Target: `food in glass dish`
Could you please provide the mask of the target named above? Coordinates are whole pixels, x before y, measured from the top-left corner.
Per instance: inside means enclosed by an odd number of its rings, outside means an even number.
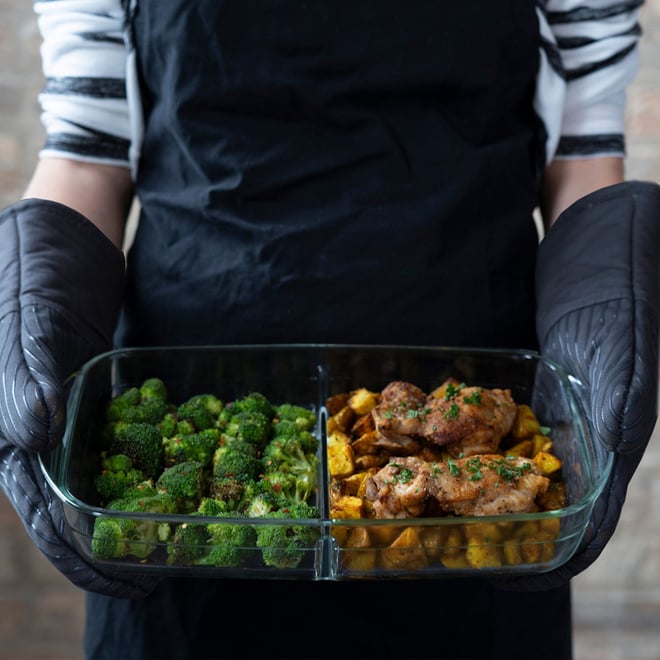
[[[314,433],[316,418],[315,412],[290,403],[274,404],[259,392],[250,392],[228,403],[211,393],[198,393],[179,403],[170,402],[164,381],[154,376],[112,398],[106,406],[95,484],[99,502],[108,514],[96,517],[91,542],[92,555],[99,560],[129,559],[178,566],[238,567],[256,564],[278,568],[296,568],[309,548],[315,545],[319,531],[314,527],[285,523],[289,519],[318,518],[320,514],[315,504],[318,482],[318,440]],[[272,520],[272,525],[249,524],[256,518]],[[170,516],[185,516],[184,521],[172,522]],[[124,518],[120,513],[138,514]]]
[[[327,401],[328,419],[327,459],[330,478],[330,517],[337,521],[344,519],[393,520],[397,525],[335,526],[332,531],[343,552],[345,567],[366,570],[377,568],[416,569],[439,562],[447,567],[477,568],[548,561],[553,555],[553,542],[559,531],[559,520],[551,517],[526,521],[522,515],[512,520],[511,515],[559,510],[568,503],[561,461],[552,451],[551,429],[542,428],[532,408],[514,401],[509,389],[479,387],[449,379],[429,393],[406,381],[392,381],[379,393],[362,388],[333,396]],[[439,518],[441,524],[419,524]],[[409,527],[400,523],[405,519],[414,519]],[[507,521],[497,522],[497,516],[508,515]],[[463,524],[451,525],[451,520],[460,518]]]

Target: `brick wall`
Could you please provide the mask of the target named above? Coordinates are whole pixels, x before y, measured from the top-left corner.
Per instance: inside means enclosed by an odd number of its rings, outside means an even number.
[[[33,660],[62,658],[68,660],[82,659],[81,640],[83,626],[84,594],[60,575],[31,543],[14,512],[4,497],[0,494],[0,658]],[[40,42],[31,2],[27,0],[0,0],[0,208],[19,199],[30,174],[43,139],[36,95],[43,83],[38,52]]]

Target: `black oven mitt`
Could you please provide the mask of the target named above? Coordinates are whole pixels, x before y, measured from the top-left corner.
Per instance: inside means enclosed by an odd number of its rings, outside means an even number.
[[[81,588],[116,596],[134,597],[146,595],[151,581],[124,582],[104,577],[77,554],[65,521],[62,504],[50,488],[40,468],[37,454],[54,448],[62,438],[65,422],[66,382],[86,360],[112,347],[112,337],[122,301],[125,273],[123,254],[87,219],[72,209],[50,201],[28,198],[0,212],[0,485],[18,514],[30,538],[60,572]]]
[[[575,554],[566,564],[548,573],[518,581],[519,587],[544,589],[566,583],[596,560],[612,536],[619,520],[629,483],[643,455],[656,423],[658,388],[658,354],[660,306],[660,187],[653,183],[631,181],[604,188],[579,200],[560,216],[540,244],[536,275],[537,305],[537,330],[541,353],[561,365],[581,383],[582,402],[596,440],[614,458],[611,475],[595,505],[588,527]]]

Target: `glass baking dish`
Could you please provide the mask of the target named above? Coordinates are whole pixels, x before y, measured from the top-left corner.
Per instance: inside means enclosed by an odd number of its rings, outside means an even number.
[[[568,560],[578,547],[595,501],[609,476],[613,458],[594,439],[580,402],[581,384],[556,365],[533,351],[422,347],[326,345],[243,345],[229,346],[132,348],[110,351],[89,361],[75,376],[69,395],[66,432],[58,448],[40,456],[43,472],[62,503],[71,533],[81,557],[108,573],[155,573],[160,575],[321,580],[427,578],[470,576],[518,576],[553,570]],[[430,393],[448,378],[484,388],[509,388],[516,404],[529,405],[552,441],[552,453],[561,460],[567,501],[560,509],[494,516],[442,515],[396,519],[336,516],[332,504],[333,477],[328,464],[328,429],[334,418],[327,405],[336,395],[362,389],[378,393],[391,381],[407,381]],[[169,401],[178,404],[195,395],[212,392],[226,404],[257,391],[274,404],[293,404],[314,412],[313,433],[318,442],[315,487],[309,499],[317,514],[302,519],[200,514],[111,510],[101,504],[94,484],[103,447],[104,415],[110,399],[156,376],[166,384]],[[296,562],[271,564],[263,558],[278,548],[264,548],[265,542],[244,541],[238,562],[190,561],[187,553],[174,553],[174,530],[193,524],[254,530],[270,527],[284,538],[292,528],[305,531],[296,549]],[[147,545],[122,557],[100,557],[94,544],[95,526],[101,518],[146,526],[155,531]],[[195,556],[207,556],[216,541],[196,541]]]

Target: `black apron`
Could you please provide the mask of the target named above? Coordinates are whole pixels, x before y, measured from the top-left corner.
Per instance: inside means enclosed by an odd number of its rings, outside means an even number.
[[[533,109],[539,38],[533,1],[463,2],[364,0],[205,0],[143,0],[129,19],[136,48],[146,127],[136,186],[142,206],[139,228],[129,256],[129,289],[117,341],[127,345],[320,342],[535,347],[533,273],[538,238],[532,217],[545,155],[543,128]],[[89,595],[86,646],[89,657],[200,657],[557,658],[570,656],[570,601],[568,588],[534,595],[503,592],[482,581],[374,581],[331,583],[178,579],[166,581],[145,601],[132,602]]]
[[[139,2],[133,26],[139,59],[146,127],[137,185],[143,209],[129,270],[130,283],[122,342],[133,344],[277,342],[324,342],[528,346],[533,342],[533,267],[537,238],[532,219],[544,142],[532,107],[539,35],[532,2],[360,2],[183,1]]]

